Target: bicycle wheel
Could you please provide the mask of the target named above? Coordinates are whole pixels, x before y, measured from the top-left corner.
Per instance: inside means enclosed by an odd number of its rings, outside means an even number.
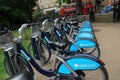
[[[37,48],[39,55],[36,57],[39,57],[39,60],[35,58],[36,54],[35,55],[32,48],[32,44],[30,43],[28,47],[28,50],[31,56],[39,63],[44,62],[42,63],[46,63],[50,60],[51,56],[51,52],[50,49],[45,43],[41,41],[42,42],[38,42],[37,44]],[[41,62],[38,61],[41,60]]]
[[[4,65],[5,69],[9,76],[12,76],[17,73],[24,70],[31,71],[32,74],[33,72],[32,68],[28,62],[26,62],[26,61],[23,57],[19,56],[20,57],[16,56],[18,57],[12,57],[11,60],[13,68],[12,66],[12,68],[14,72],[11,72],[11,68],[8,64],[7,60],[5,58],[4,61]],[[13,75],[13,73],[14,73],[14,74]]]
[[[105,67],[103,65],[102,67],[96,70],[92,70],[88,71],[87,70],[85,71],[81,71],[81,70],[75,72],[83,79],[81,80],[109,80],[108,72],[107,71]]]
[[[39,40],[37,47],[38,47],[39,55],[42,59],[44,63],[46,63],[50,60],[51,56],[51,51],[49,47],[48,47],[46,43],[45,43],[41,40],[40,42]]]
[[[6,59],[4,59],[4,67],[6,71],[9,76],[12,76],[13,74],[10,69],[10,65],[9,67],[7,60],[6,62]]]
[[[82,52],[85,53],[92,55],[99,58],[100,56],[100,48],[98,47],[94,47],[92,48],[81,48]]]
[[[81,79],[79,80],[109,80],[108,72],[107,71],[105,67],[103,65],[102,67],[96,70],[77,70],[75,71]],[[77,80],[79,79],[74,79],[74,75],[72,73],[68,76],[67,74],[67,77],[59,77],[59,76],[54,79],[56,80]],[[72,76],[73,76],[73,77],[72,78]]]

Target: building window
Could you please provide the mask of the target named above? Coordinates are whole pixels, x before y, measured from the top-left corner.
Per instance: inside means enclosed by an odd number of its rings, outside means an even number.
[[[39,1],[42,3],[42,0]]]
[[[43,9],[43,5],[40,5],[40,9]]]
[[[46,2],[45,4],[45,8],[48,8],[48,4]]]
[[[51,3],[50,1],[50,7],[53,7],[54,6],[52,1]]]

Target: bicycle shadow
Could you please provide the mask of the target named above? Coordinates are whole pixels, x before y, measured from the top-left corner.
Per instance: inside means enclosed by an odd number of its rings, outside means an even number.
[[[93,29],[95,33],[96,32],[98,32],[103,30],[97,29]]]

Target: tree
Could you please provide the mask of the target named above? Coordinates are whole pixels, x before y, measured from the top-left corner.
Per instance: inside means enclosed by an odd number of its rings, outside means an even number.
[[[37,5],[36,4],[35,0],[0,0],[0,26],[6,26],[18,24],[24,23],[30,21],[32,21],[32,17],[33,7]]]

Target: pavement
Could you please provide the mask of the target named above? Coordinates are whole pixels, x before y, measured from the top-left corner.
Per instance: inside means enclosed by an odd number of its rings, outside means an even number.
[[[109,74],[109,80],[120,80],[120,23],[93,23],[94,28],[96,32],[97,33],[95,33],[98,40],[101,51],[101,58],[105,63],[105,67],[106,67]]]
[[[120,23],[93,23],[92,22],[95,33],[96,36],[100,47],[101,52],[101,56],[100,58],[104,61],[106,69],[107,69],[109,76],[109,80],[120,80]],[[35,80],[49,80],[49,79],[39,73],[35,71],[36,72],[35,75]],[[50,61],[47,65],[47,67],[51,67],[52,61]]]

